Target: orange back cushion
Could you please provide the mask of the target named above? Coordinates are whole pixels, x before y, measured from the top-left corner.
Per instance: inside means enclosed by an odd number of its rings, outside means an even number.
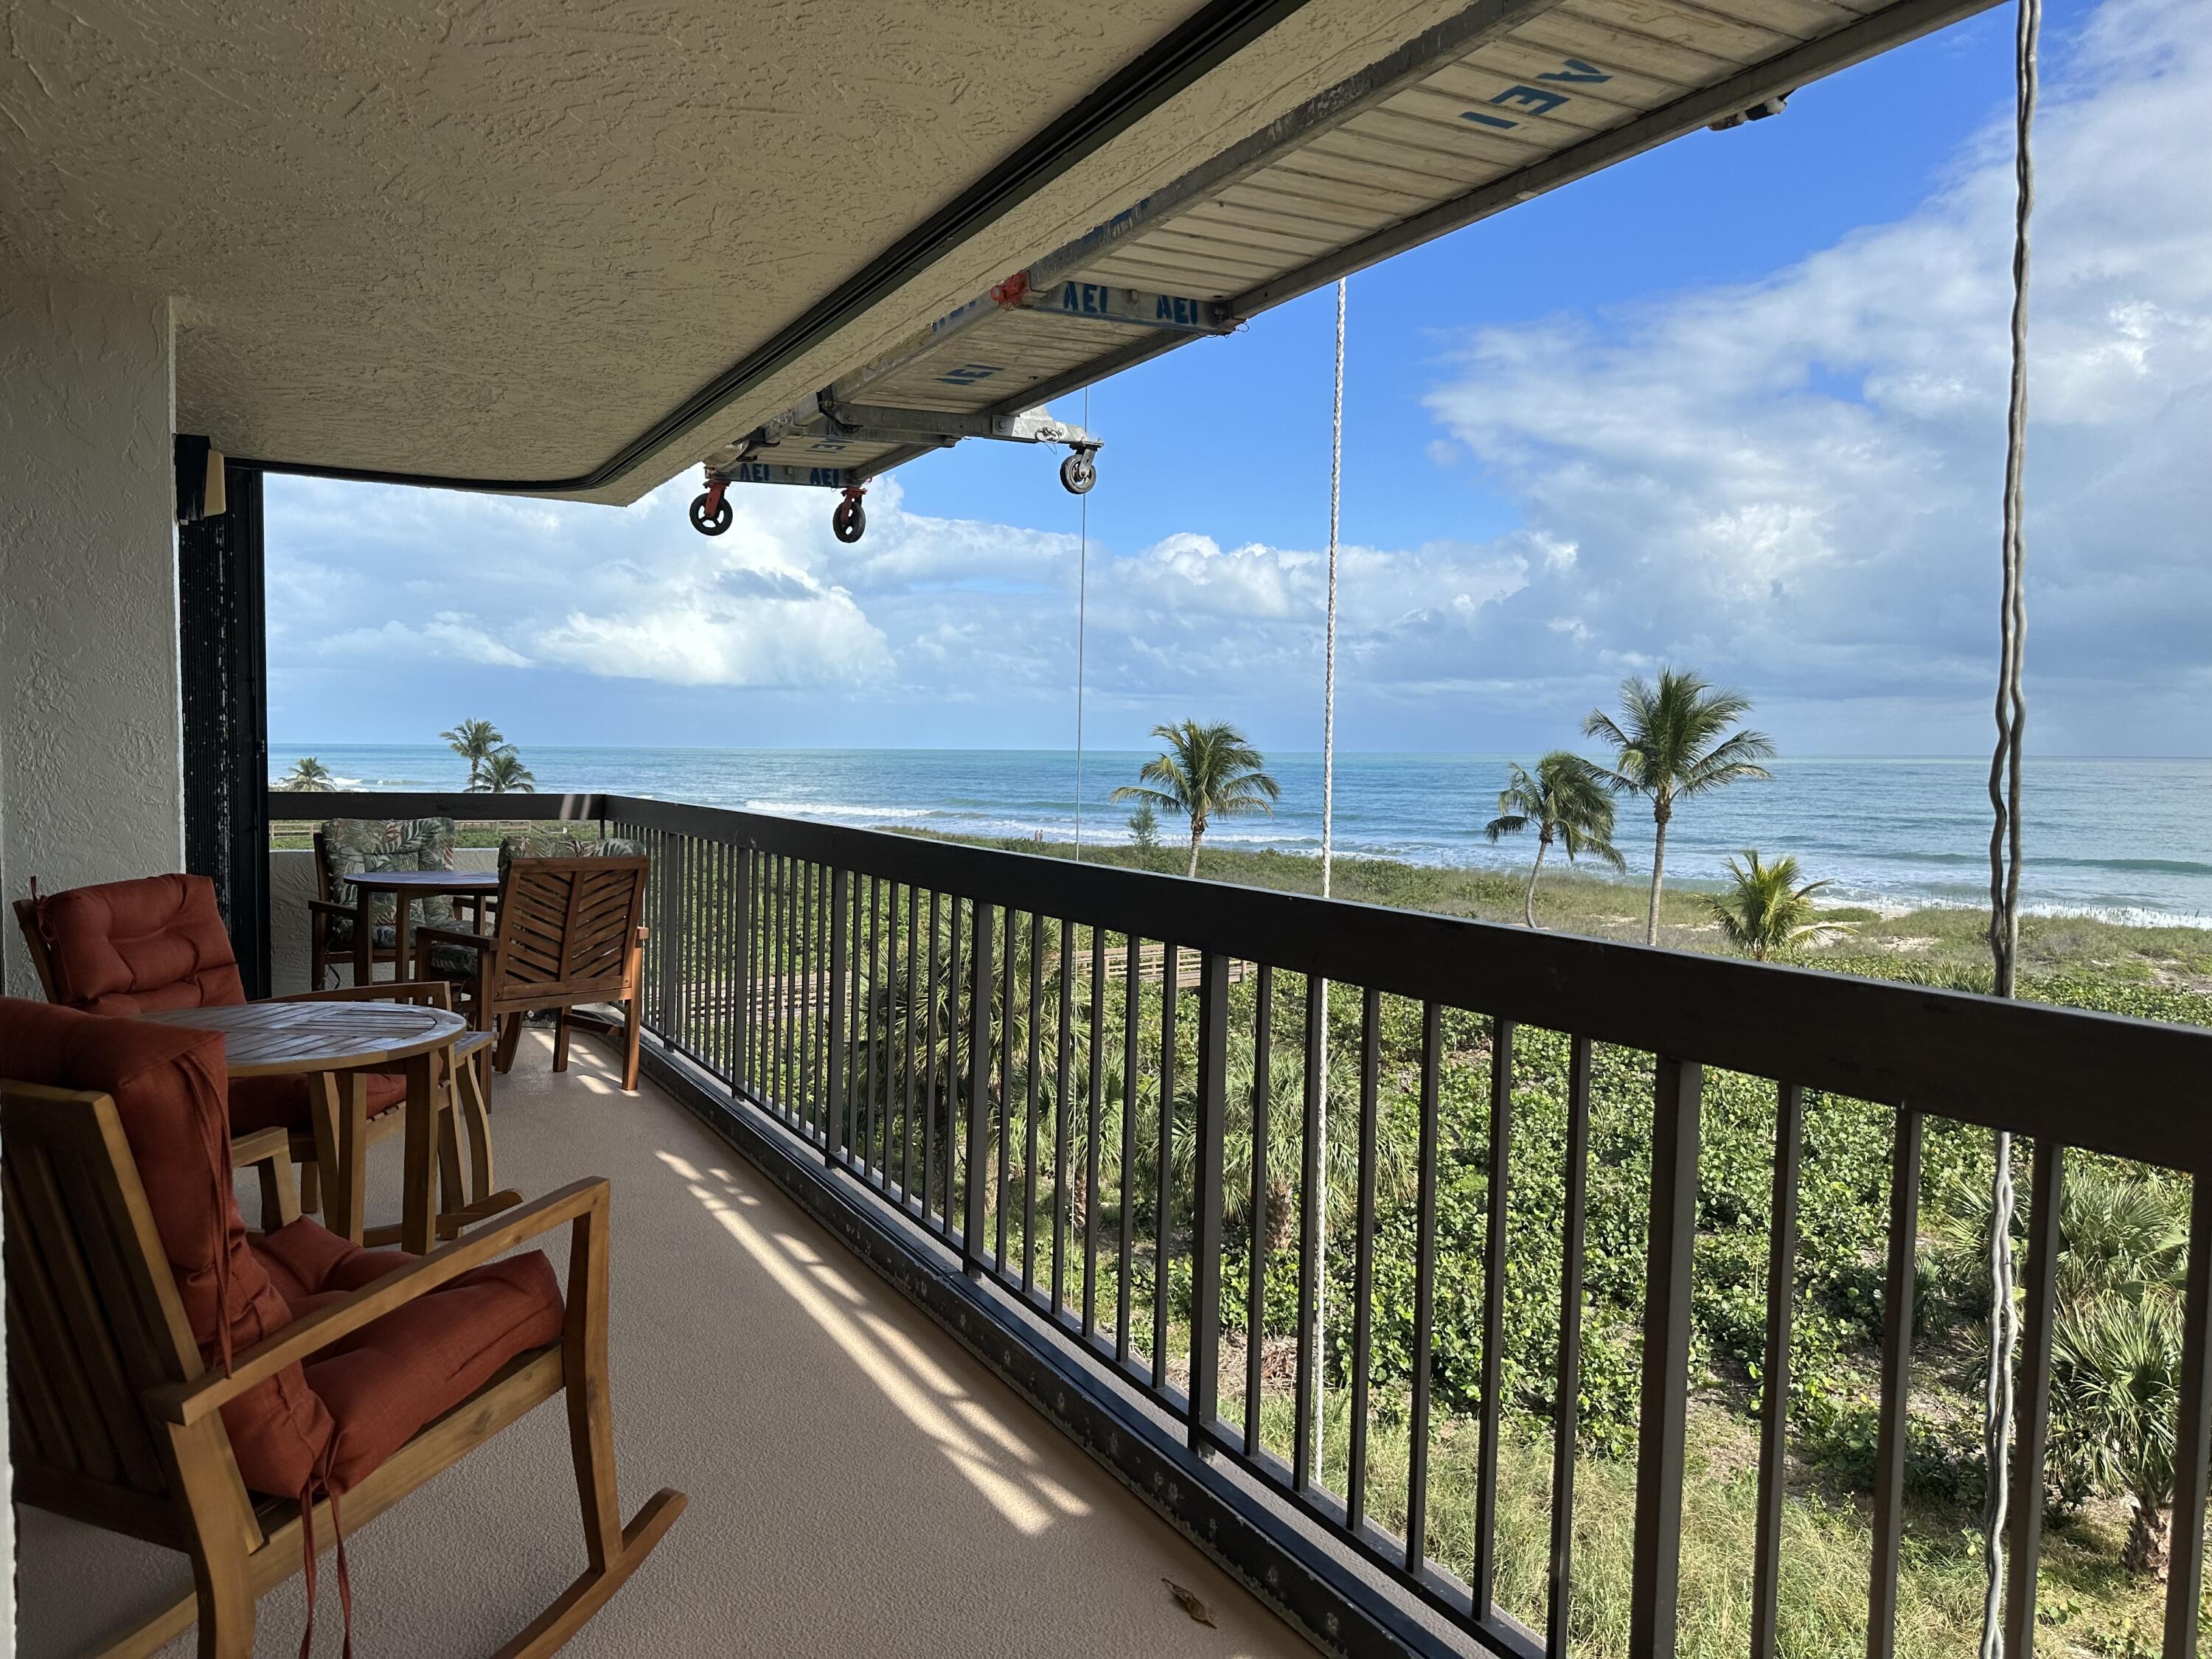
[[[235,957],[216,905],[213,884],[205,877],[171,874],[86,886],[46,896],[36,906],[36,922],[50,957],[56,1002],[93,1013],[124,1015],[177,1008],[240,1004],[246,1000]]]

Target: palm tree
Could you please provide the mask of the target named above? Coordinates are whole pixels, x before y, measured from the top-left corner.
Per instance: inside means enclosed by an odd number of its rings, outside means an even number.
[[[328,793],[335,787],[332,774],[314,757],[302,757],[295,762],[292,769],[280,781],[278,787],[282,790],[297,792]]]
[[[1739,693],[1714,689],[1691,672],[1662,667],[1656,684],[1633,676],[1621,685],[1620,720],[1594,709],[1583,724],[1584,734],[1601,738],[1617,751],[1615,765],[1596,774],[1615,793],[1644,794],[1652,801],[1656,833],[1645,943],[1656,945],[1668,828],[1677,799],[1699,795],[1737,781],[1771,776],[1758,762],[1771,757],[1775,747],[1765,735],[1749,729],[1723,734],[1750,709],[1750,700]]]
[[[2173,1496],[2177,1462],[2175,1437],[2183,1332],[2172,1297],[2152,1293],[2139,1300],[2101,1296],[2060,1312],[2052,1331],[2051,1382],[2054,1407],[2050,1458],[2063,1496],[2079,1499],[2091,1492],[2118,1492],[2128,1498],[2131,1515],[2121,1561],[2130,1571],[2164,1575],[2170,1530],[2163,1512]]]
[[[1533,826],[1538,830],[1538,847],[1524,893],[1524,918],[1527,927],[1534,929],[1534,896],[1546,854],[1556,840],[1562,842],[1571,863],[1585,852],[1618,870],[1625,868],[1623,858],[1611,842],[1615,815],[1613,802],[1604,784],[1587,761],[1566,750],[1555,750],[1542,756],[1533,775],[1516,763],[1511,764],[1508,787],[1498,794],[1498,817],[1487,823],[1485,832],[1491,843]]]
[[[1826,879],[1799,884],[1800,866],[1795,855],[1785,855],[1771,865],[1763,864],[1757,849],[1743,849],[1744,865],[1731,856],[1727,866],[1733,885],[1725,894],[1709,896],[1706,902],[1729,942],[1761,961],[1801,941],[1828,931],[1837,924],[1822,924],[1813,920],[1817,911],[1810,896],[1833,884]]]
[[[506,743],[503,736],[489,720],[465,719],[452,729],[440,733],[453,751],[469,763],[468,793],[481,793],[478,787],[484,767]]]
[[[1112,791],[1111,799],[1142,801],[1188,816],[1190,825],[1189,876],[1195,877],[1200,843],[1212,818],[1271,810],[1279,795],[1279,784],[1263,770],[1264,758],[1234,726],[1224,721],[1204,725],[1188,719],[1178,724],[1157,726],[1152,734],[1168,745],[1167,751],[1141,768],[1139,776],[1153,787],[1127,785]]]
[[[534,775],[524,765],[517,750],[511,745],[497,750],[483,760],[479,781],[471,784],[470,793],[534,793]]]

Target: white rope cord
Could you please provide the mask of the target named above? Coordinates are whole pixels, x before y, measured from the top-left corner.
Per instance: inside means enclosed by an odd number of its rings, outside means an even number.
[[[1337,294],[1329,520],[1327,549],[1321,891],[1324,898],[1330,896],[1333,855],[1333,773],[1345,348],[1348,280],[1340,279]],[[1322,1191],[1306,1200],[1323,1204],[1324,1224],[1317,1235],[1323,1242],[1316,1253],[1315,1322],[1310,1360],[1314,1396],[1312,1468],[1317,1480],[1322,1468],[1325,1382],[1322,1364],[1325,1304],[1325,1274],[1322,1271],[1328,1183],[1327,1143],[1327,1042],[1328,981],[1319,982],[1322,1076],[1318,1085],[1317,1154],[1315,1164]]]
[[[1083,799],[1085,655],[1087,626],[1087,524],[1088,491],[1078,496],[1079,507],[1079,599],[1075,697],[1075,742],[1074,860],[1080,862],[1083,847]],[[1087,432],[1090,420],[1090,391],[1086,387],[1084,392],[1082,425]]]
[[[1339,552],[1343,418],[1343,386],[1348,282],[1340,278],[1337,295],[1329,523],[1327,556],[1321,896],[1329,897],[1333,856],[1333,775]]]
[[[2031,137],[2037,99],[2041,0],[2016,0],[2015,208],[2010,324],[2010,371],[2003,493],[2000,674],[1995,710],[1997,736],[1989,779],[1994,823],[1990,845],[1991,914],[1990,933],[1996,995],[2008,998],[2015,994],[2022,851],[2021,768],[2024,724],[2023,466],[2027,428],[2027,327],[2031,222],[2034,196]],[[1984,1540],[1985,1587],[1980,1659],[2002,1659],[2005,1531],[2010,1499],[2008,1458],[2014,1411],[2014,1372],[2019,1322],[2014,1303],[2011,1232],[2015,1206],[2010,1134],[1996,1135],[1990,1243],[1991,1347],[1984,1390],[1985,1440],[1989,1492]]]

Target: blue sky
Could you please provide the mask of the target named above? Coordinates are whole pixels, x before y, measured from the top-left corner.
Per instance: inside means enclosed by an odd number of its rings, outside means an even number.
[[[1753,695],[1762,723],[1793,753],[1957,753],[1984,747],[1991,664],[2008,223],[2011,11],[2002,9],[1800,92],[1780,118],[1682,141],[1354,277],[1346,393],[1340,740],[1350,749],[1513,750],[1563,742],[1623,674],[1686,661]],[[284,743],[428,740],[462,713],[491,716],[518,743],[1064,747],[1073,740],[1078,506],[1057,487],[1050,453],[975,444],[915,464],[872,495],[868,538],[841,548],[816,491],[740,491],[733,532],[708,544],[684,525],[688,475],[625,510],[271,479],[271,734]],[[2212,668],[2212,185],[2203,165],[2212,68],[2199,0],[2108,0],[2049,8],[2030,472],[2031,741],[2047,752],[2198,753]],[[1317,747],[1334,294],[1320,293],[1096,388],[1088,421],[1109,440],[1089,510],[1088,740],[1134,748],[1152,723],[1191,714],[1237,719],[1266,747]]]

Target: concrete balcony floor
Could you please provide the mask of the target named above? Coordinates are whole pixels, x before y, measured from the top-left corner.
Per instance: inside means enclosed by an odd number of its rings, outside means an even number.
[[[498,1180],[532,1195],[584,1175],[613,1181],[612,1366],[623,1513],[664,1484],[688,1492],[691,1505],[653,1558],[567,1650],[579,1656],[1004,1656],[1006,1659],[1310,1655],[1309,1648],[686,1113],[651,1086],[622,1095],[603,1045],[580,1037],[566,1075],[551,1074],[547,1036],[533,1031],[494,1098]],[[348,1540],[362,1659],[483,1656],[521,1628],[582,1567],[581,1542],[562,1412],[550,1401]],[[33,1659],[82,1652],[114,1639],[190,1584],[184,1558],[25,1509],[21,1512],[20,1652]],[[297,1577],[261,1601],[258,1653],[295,1653],[305,1607]],[[397,1215],[397,1142],[380,1147],[371,1180],[371,1219]],[[339,1612],[326,1553],[315,1652],[338,1652]],[[1194,1590],[1218,1627],[1194,1621],[1164,1579]],[[565,1232],[548,1241],[564,1274]]]

